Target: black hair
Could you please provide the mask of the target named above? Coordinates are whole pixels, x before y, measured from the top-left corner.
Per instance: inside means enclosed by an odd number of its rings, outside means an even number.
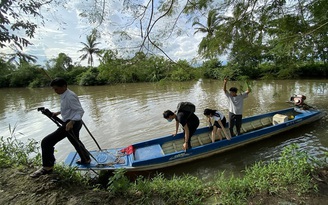
[[[229,90],[229,91],[237,93],[238,89],[235,87],[231,87]]]
[[[165,112],[164,110],[163,117],[166,119],[171,116],[175,114],[170,110],[166,110]]]
[[[65,80],[62,78],[55,78],[55,79],[51,81],[50,86],[55,86],[62,87],[67,86],[67,84],[66,80]]]
[[[213,116],[216,112],[216,110],[208,109],[208,108],[204,110],[204,115],[210,115],[211,113]]]

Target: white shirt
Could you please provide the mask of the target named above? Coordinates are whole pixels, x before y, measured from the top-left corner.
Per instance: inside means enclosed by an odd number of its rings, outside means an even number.
[[[77,95],[73,92],[71,90],[67,89],[64,93],[60,95],[61,103],[61,115],[64,122],[68,121],[69,120],[77,121],[81,120],[84,113],[84,111],[79,100]]]
[[[212,116],[212,118],[214,121],[218,121],[219,119],[222,120],[223,120],[224,116],[225,118],[224,114],[218,111],[217,110],[214,116]]]
[[[240,95],[235,96],[231,96],[229,92],[227,90],[225,93],[226,97],[227,95],[229,107],[229,112],[233,113],[237,115],[242,115],[243,109],[243,100],[248,97],[248,95],[247,93],[243,93]]]

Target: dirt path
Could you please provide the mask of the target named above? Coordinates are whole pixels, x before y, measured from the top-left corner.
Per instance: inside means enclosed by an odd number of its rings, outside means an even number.
[[[28,170],[20,171],[16,169],[7,168],[1,169],[0,178],[0,204],[8,204],[16,205],[20,204],[29,205],[46,205],[76,205],[81,204],[85,205],[92,204],[117,204],[110,200],[109,199],[109,192],[99,190],[95,191],[86,187],[70,185],[59,180],[57,174],[46,175],[36,179],[29,178],[29,174],[33,170]]]
[[[94,190],[90,188],[81,186],[71,185],[60,180],[56,174],[49,175],[34,179],[30,178],[29,175],[33,170],[21,170],[10,168],[0,168],[0,204],[17,205],[45,205],[74,205],[117,204],[121,205],[126,204],[133,204],[125,198],[112,197],[108,191],[102,190]],[[318,184],[319,190],[318,194],[311,194],[301,197],[288,195],[282,196],[273,196],[259,195],[249,200],[248,204],[294,204],[310,204],[317,205],[327,204],[328,200],[328,169],[320,171],[318,175],[313,178],[314,182]]]

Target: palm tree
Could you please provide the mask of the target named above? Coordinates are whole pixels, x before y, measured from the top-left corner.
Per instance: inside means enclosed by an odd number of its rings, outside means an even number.
[[[211,38],[212,37],[217,26],[217,19],[218,21],[217,15],[217,11],[215,10],[210,10],[208,14],[207,21],[207,25],[203,25],[203,24],[197,21],[196,21],[191,25],[194,26],[196,25],[200,27],[194,28],[197,30],[193,33],[201,32],[202,33],[207,33],[207,38]]]
[[[88,64],[92,67],[94,61],[93,58],[93,54],[95,54],[99,57],[101,57],[101,49],[95,47],[99,44],[101,43],[97,42],[96,43],[97,37],[97,31],[95,30],[93,30],[91,34],[92,35],[87,35],[86,40],[87,38],[87,43],[81,42],[84,46],[80,51],[85,52],[84,54],[80,56],[81,61],[86,60],[84,59],[88,58]]]
[[[196,21],[191,25],[194,26],[198,26],[194,29],[197,30],[193,33],[195,34],[198,32],[205,33],[207,34],[202,40],[199,45],[198,53],[203,55],[203,57],[207,58],[211,58],[213,57],[213,53],[210,49],[211,45],[210,47],[211,42],[215,36],[215,30],[216,32],[219,21],[218,23],[218,17],[217,10],[213,9],[214,10],[210,10],[207,17],[207,25],[205,25],[199,22],[200,21]]]

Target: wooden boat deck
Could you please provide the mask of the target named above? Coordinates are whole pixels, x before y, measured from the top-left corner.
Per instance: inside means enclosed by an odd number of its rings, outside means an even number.
[[[271,126],[272,124],[272,116],[268,117],[249,122],[243,123],[241,129],[241,133],[251,132],[252,131],[266,127]],[[184,139],[179,139],[165,143],[161,146],[164,153],[164,154],[168,154],[180,151],[184,150],[183,149],[183,147]],[[212,143],[211,136],[211,132],[210,132],[202,134],[196,135],[191,138],[191,145],[194,147],[205,145],[211,143]],[[217,135],[215,141],[219,140],[219,139]],[[226,131],[229,132],[229,128],[226,128]],[[221,134],[223,137],[224,135],[223,130]],[[236,130],[233,131],[236,133]]]

